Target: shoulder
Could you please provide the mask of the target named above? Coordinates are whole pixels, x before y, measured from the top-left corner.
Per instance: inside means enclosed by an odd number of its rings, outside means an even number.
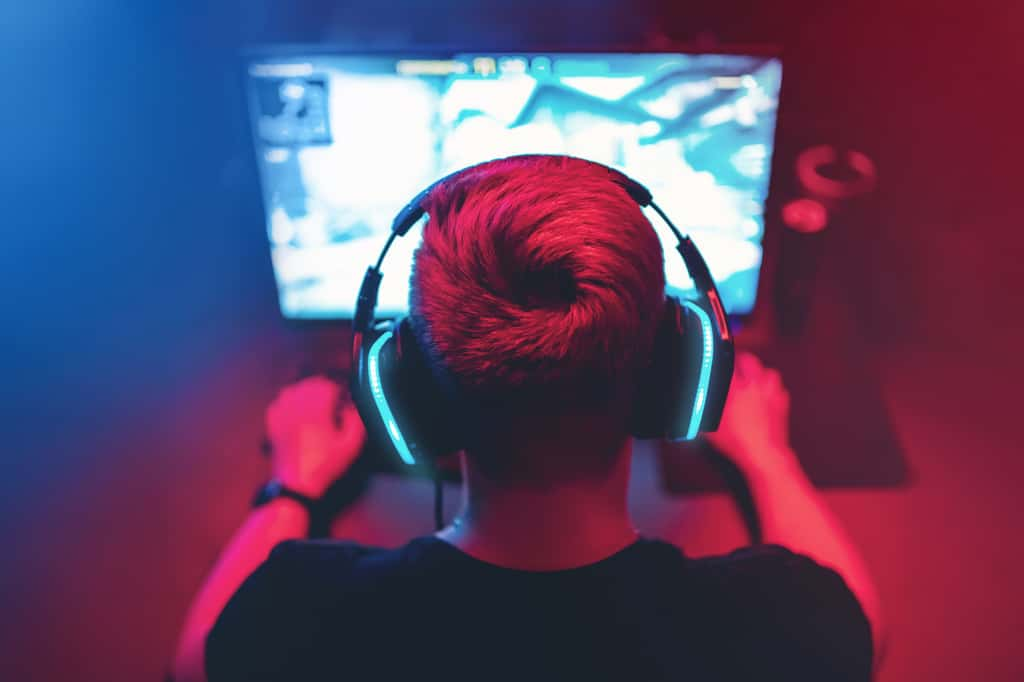
[[[736,550],[728,554],[696,558],[692,558],[688,561],[690,570],[709,579],[726,580],[747,576],[790,575],[794,573],[802,573],[820,574],[831,571],[822,567],[808,557],[791,551],[779,545],[755,545]]]
[[[762,545],[742,549],[727,555],[688,560],[687,565],[694,596],[704,601],[704,612],[712,626],[764,662],[773,661],[775,667],[792,671],[792,679],[806,679],[810,676],[839,680],[869,680],[873,655],[869,623],[856,598],[836,571],[820,565],[810,558],[775,545]]]
[[[856,600],[840,575],[832,569],[822,566],[809,557],[776,545],[759,545],[741,549],[725,555],[691,559],[687,562],[689,574],[694,581],[706,587],[724,590],[735,599],[749,599],[755,603],[768,601],[789,603],[791,607],[813,604],[836,607],[854,607],[860,612]]]
[[[307,577],[311,577],[320,574],[337,575],[338,570],[352,569],[361,563],[380,555],[387,554],[389,550],[348,542],[325,540],[289,540],[279,544],[273,549],[264,565],[267,569],[281,577],[290,577],[296,574]]]
[[[276,546],[265,561],[246,579],[225,606],[207,638],[205,659],[208,678],[212,680],[259,679],[268,671],[280,671],[287,661],[299,659],[311,643],[311,635],[324,615],[323,611],[341,595],[352,581],[348,578],[365,562],[389,551],[351,543],[316,541],[287,541]]]

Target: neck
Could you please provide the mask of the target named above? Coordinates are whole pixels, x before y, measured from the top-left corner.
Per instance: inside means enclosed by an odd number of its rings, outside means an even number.
[[[439,537],[477,559],[508,568],[539,571],[559,570],[583,566],[604,559],[633,543],[638,537],[627,510],[627,493],[632,445],[627,441],[610,471],[603,476],[546,485],[501,485],[489,480],[467,460],[463,460],[464,490],[462,511],[454,523],[438,533]]]

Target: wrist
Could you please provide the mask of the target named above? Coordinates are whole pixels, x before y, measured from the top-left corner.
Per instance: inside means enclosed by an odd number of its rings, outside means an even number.
[[[292,491],[312,500],[316,501],[321,499],[329,486],[325,484],[320,484],[308,481],[298,480],[284,476],[274,475],[272,479],[288,490]]]
[[[307,519],[311,516],[310,511],[307,506],[295,499],[283,496],[275,498],[255,508],[258,509],[269,509],[273,510],[277,513],[286,514],[290,516],[302,516]]]
[[[794,451],[787,446],[767,446],[748,450],[740,456],[732,457],[734,462],[751,484],[766,480],[784,480],[799,481],[806,480],[806,476],[800,463]]]
[[[321,497],[309,494],[306,490],[298,489],[287,481],[277,477],[273,477],[257,490],[251,502],[252,507],[260,507],[281,499],[287,499],[311,515],[315,515],[321,503]]]
[[[310,511],[300,502],[294,499],[285,497],[278,497],[252,509],[251,514],[269,517],[274,520],[274,525],[294,529],[287,534],[300,538],[309,537],[312,521]]]
[[[320,476],[308,471],[303,471],[301,465],[295,461],[291,461],[286,454],[281,461],[272,461],[270,469],[271,480],[290,490],[312,499],[317,500],[323,497],[330,485],[330,480],[322,481]]]

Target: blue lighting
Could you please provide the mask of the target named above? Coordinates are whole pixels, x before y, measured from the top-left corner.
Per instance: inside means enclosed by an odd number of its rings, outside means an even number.
[[[685,301],[681,303],[696,314],[701,324],[703,341],[703,351],[701,357],[701,365],[697,389],[686,438],[688,440],[694,439],[698,434],[706,403],[706,399],[710,381],[714,350],[713,343],[712,324],[710,318],[703,308],[691,301]]]
[[[379,413],[393,444],[402,460],[409,465],[415,465],[415,460],[399,428],[385,396],[380,376],[379,363],[380,351],[392,336],[392,332],[388,331],[381,335],[372,345],[369,351],[367,368],[372,395]]]

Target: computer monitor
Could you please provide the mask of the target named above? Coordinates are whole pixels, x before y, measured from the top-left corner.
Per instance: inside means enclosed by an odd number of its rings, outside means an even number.
[[[763,213],[768,188],[782,63],[772,57],[736,54],[633,53],[526,53],[356,54],[313,48],[254,54],[247,58],[246,80],[270,246],[282,314],[291,319],[350,319],[363,274],[382,248],[394,216],[417,192],[454,170],[483,161],[523,153],[559,153],[586,158],[617,168],[647,186],[680,229],[692,236],[706,258],[727,310],[734,315],[748,314],[754,305],[762,259]],[[377,313],[388,316],[406,312],[413,252],[420,240],[418,227],[394,244],[385,265]],[[679,258],[665,257],[668,293],[683,296],[692,293],[692,284]],[[668,252],[676,242],[660,220],[651,218]]]

